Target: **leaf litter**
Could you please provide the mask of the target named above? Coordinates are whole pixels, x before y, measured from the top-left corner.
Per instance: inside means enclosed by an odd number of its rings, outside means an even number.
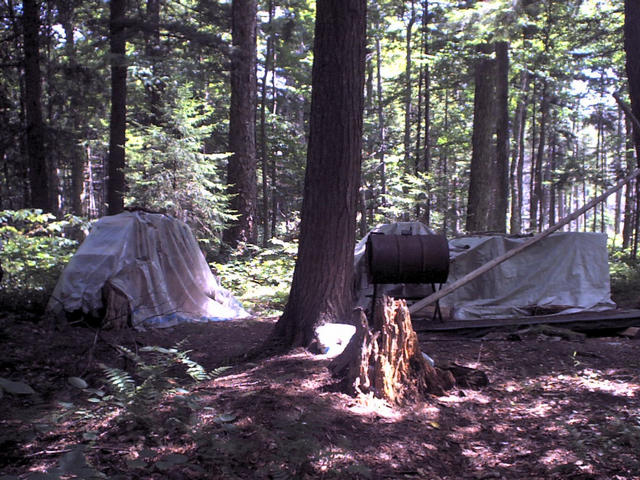
[[[477,390],[454,387],[445,396],[395,408],[371,397],[355,399],[335,391],[325,358],[299,350],[253,363],[242,361],[242,355],[268,337],[275,319],[179,326],[162,332],[104,331],[93,348],[96,330],[80,326],[51,331],[30,318],[0,317],[1,342],[0,383],[3,393],[0,420],[0,478],[68,478],[221,479],[470,479],[493,478],[518,479],[640,479],[640,461],[636,454],[640,441],[640,359],[637,340],[630,338],[545,339],[540,336],[498,337],[487,340],[423,335],[420,347],[439,364],[457,364],[486,372],[490,384]],[[126,404],[117,405],[100,364],[125,371],[131,364],[113,345],[119,345],[143,355],[143,347],[173,348],[179,341],[195,363],[210,372],[222,369],[214,378],[197,381],[175,374],[173,383],[147,408],[128,413]]]

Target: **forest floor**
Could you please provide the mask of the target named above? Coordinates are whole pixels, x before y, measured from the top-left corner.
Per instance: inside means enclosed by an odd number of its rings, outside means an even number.
[[[517,333],[494,332],[482,339],[437,335],[421,336],[421,347],[439,363],[453,362],[485,371],[490,384],[477,390],[455,388],[446,395],[399,408],[371,398],[356,399],[336,392],[327,368],[328,358],[299,350],[253,363],[237,359],[261,342],[274,326],[274,319],[184,325],[166,330],[139,332],[128,330],[100,332],[82,325],[49,330],[39,318],[0,313],[0,377],[15,381],[0,399],[0,479],[98,478],[119,479],[565,479],[640,479],[640,339],[613,337],[568,340],[530,330]],[[119,345],[143,356],[143,346],[173,347],[180,341],[179,351],[190,350],[190,358],[219,377],[191,384],[161,353],[145,353],[148,370],[140,369],[133,379],[140,388],[134,393],[115,395],[114,378],[108,383],[104,367],[131,367]],[[36,393],[20,394],[7,391],[25,389],[27,383]],[[81,377],[89,388],[74,380],[69,377]]]

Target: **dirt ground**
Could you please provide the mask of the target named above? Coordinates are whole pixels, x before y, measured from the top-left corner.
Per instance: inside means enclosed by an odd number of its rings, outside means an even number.
[[[352,398],[334,391],[334,381],[327,372],[328,358],[299,351],[254,363],[239,360],[239,356],[261,343],[273,327],[274,319],[191,325],[153,332],[103,331],[77,326],[51,331],[37,317],[26,318],[0,313],[0,377],[32,386],[35,394],[4,393],[0,401],[0,479],[97,478],[122,479],[548,479],[640,479],[640,367],[639,340],[616,336],[568,340],[536,331],[494,332],[482,339],[434,335],[421,337],[422,348],[440,364],[452,362],[485,371],[490,385],[477,390],[455,388],[446,396],[429,398],[422,403],[393,408],[374,398]],[[130,368],[119,346],[141,353],[144,346],[172,347],[181,340],[180,350],[190,350],[190,358],[210,371],[229,364],[230,368],[214,379],[191,384],[180,372],[166,371],[169,384],[161,398],[139,398],[129,402],[108,398],[114,387],[106,381],[105,367]],[[71,384],[70,377],[80,377],[89,384],[85,390]]]

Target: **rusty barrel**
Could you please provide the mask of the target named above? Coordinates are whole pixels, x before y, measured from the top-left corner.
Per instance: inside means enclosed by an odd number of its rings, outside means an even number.
[[[369,267],[373,283],[422,283],[441,284],[446,282],[449,271],[449,247],[445,235],[388,235],[371,233],[369,236],[366,249]]]

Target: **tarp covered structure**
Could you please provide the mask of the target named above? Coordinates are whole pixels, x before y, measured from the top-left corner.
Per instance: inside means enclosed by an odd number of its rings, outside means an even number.
[[[451,311],[452,318],[456,320],[471,320],[481,318],[507,318],[552,312],[571,313],[582,311],[601,311],[617,308],[611,297],[606,234],[586,232],[558,232],[545,238],[441,299],[440,305]],[[493,259],[525,242],[530,237],[511,237],[503,235],[457,237],[449,241],[451,262],[448,285]],[[364,254],[365,238],[356,248],[357,296],[359,306],[369,305],[372,289],[366,279],[366,258]],[[431,285],[384,286],[383,290],[392,296],[396,292],[407,294],[396,296],[425,297],[433,292]],[[402,223],[395,226],[382,226],[374,229],[386,233],[425,234],[430,232],[423,224],[412,224]]]
[[[217,321],[241,318],[250,316],[228,290],[221,287],[212,273],[201,251],[193,234],[187,225],[169,216],[136,211],[104,217],[95,223],[91,231],[63,272],[55,288],[47,308],[49,312],[58,315],[68,312],[80,312],[91,315],[99,315],[105,308],[105,287],[117,291],[118,295],[126,300],[132,325],[137,328],[152,327],[169,327],[186,321]]]

